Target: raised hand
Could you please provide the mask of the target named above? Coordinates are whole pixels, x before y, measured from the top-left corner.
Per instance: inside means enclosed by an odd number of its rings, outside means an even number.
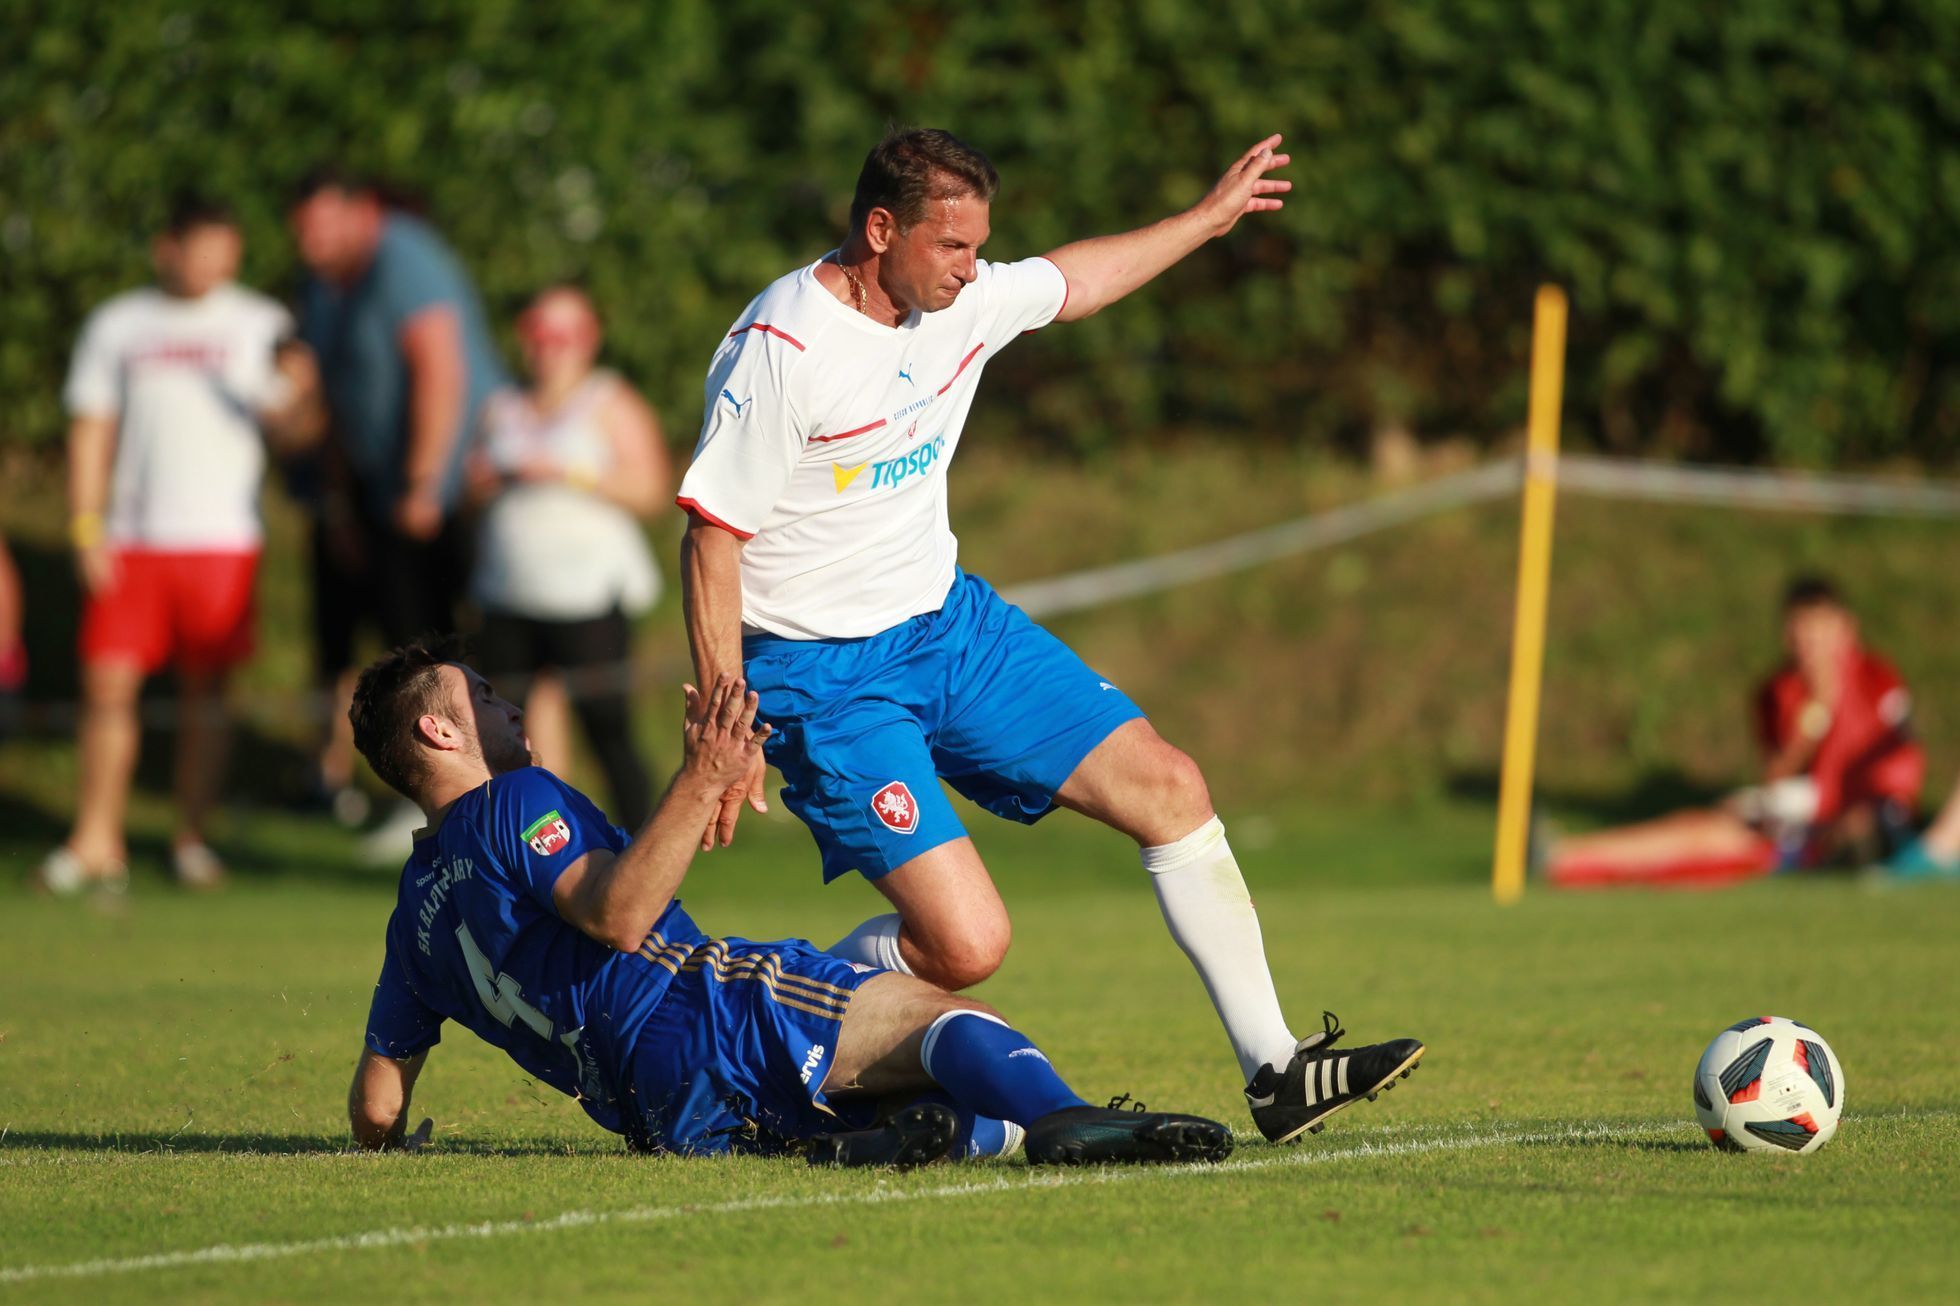
[[[773,730],[766,724],[757,729],[754,720],[759,700],[757,694],[747,691],[745,680],[723,674],[705,697],[691,685],[684,686],[687,711],[683,734],[685,766],[711,786],[725,787],[717,813],[703,833],[701,849],[730,845],[744,801],[760,813],[768,810],[763,788],[766,765],[761,747]]]
[[[1284,202],[1276,197],[1292,190],[1292,181],[1267,177],[1267,173],[1290,164],[1290,155],[1276,152],[1283,136],[1276,133],[1253,145],[1226,172],[1195,208],[1207,219],[1213,237],[1221,236],[1230,231],[1244,214],[1279,210]]]

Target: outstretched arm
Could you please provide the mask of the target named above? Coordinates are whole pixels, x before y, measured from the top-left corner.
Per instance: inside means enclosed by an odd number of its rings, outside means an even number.
[[[356,1069],[349,1097],[349,1116],[355,1142],[365,1150],[415,1150],[429,1139],[433,1121],[426,1119],[413,1135],[405,1135],[405,1124],[412,1088],[428,1054],[424,1051],[401,1061],[364,1050]]]
[[[1068,280],[1068,299],[1057,321],[1071,321],[1086,317],[1142,286],[1207,241],[1228,233],[1244,214],[1281,209],[1283,201],[1276,197],[1290,190],[1293,183],[1265,175],[1290,163],[1290,155],[1275,152],[1282,138],[1276,133],[1255,145],[1239,158],[1203,199],[1189,209],[1148,226],[1125,233],[1073,242],[1047,254]]]
[[[645,828],[617,855],[601,849],[582,856],[557,877],[551,897],[561,917],[591,937],[621,952],[633,952],[642,944],[675,895],[697,849],[703,824],[712,818],[731,782],[746,773],[771,729],[754,727],[757,698],[741,680],[723,675],[704,700],[691,686],[686,687],[687,713],[683,734],[686,760]]]

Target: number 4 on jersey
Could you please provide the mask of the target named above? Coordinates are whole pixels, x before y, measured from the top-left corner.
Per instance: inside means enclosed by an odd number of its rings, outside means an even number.
[[[470,970],[476,992],[487,1011],[506,1027],[512,1026],[514,1020],[518,1020],[547,1042],[553,1039],[553,1022],[523,998],[520,985],[507,974],[497,972],[472,936],[466,924],[458,924],[456,937]]]

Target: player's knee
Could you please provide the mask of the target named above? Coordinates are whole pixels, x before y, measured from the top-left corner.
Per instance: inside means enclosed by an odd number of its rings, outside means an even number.
[[[920,964],[916,968],[919,976],[949,990],[957,991],[980,983],[995,973],[1003,962],[1011,941],[1009,925],[1003,920],[993,925],[963,931],[957,935],[935,941],[931,946],[921,948]]]
[[[1181,750],[1167,743],[1162,746],[1161,756],[1153,771],[1152,809],[1173,823],[1195,828],[1211,813],[1212,808],[1208,785],[1196,761]],[[1188,828],[1169,837],[1175,838],[1189,832]]]

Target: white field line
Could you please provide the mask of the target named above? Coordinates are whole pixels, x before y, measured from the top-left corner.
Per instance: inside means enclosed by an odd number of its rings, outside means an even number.
[[[1295,1148],[1213,1165],[1018,1172],[918,1189],[877,1189],[870,1192],[751,1198],[716,1203],[637,1207],[608,1211],[571,1210],[545,1219],[462,1223],[423,1228],[393,1228],[304,1240],[214,1245],[196,1249],[75,1262],[0,1268],[0,1285],[59,1279],[84,1279],[206,1265],[247,1263],[327,1253],[373,1250],[450,1241],[494,1239],[598,1226],[647,1224],[674,1219],[738,1215],[763,1211],[905,1204],[910,1202],[1128,1183],[1150,1178],[1212,1176],[1317,1166],[1352,1160],[1453,1152],[1520,1145],[1620,1141],[1660,1133],[1686,1133],[1676,1121],[1631,1124],[1593,1124],[1562,1130],[1472,1130],[1362,1144],[1335,1150]]]
[[[1462,1130],[1421,1137],[1366,1142],[1336,1150],[1312,1150],[1310,1145],[1212,1165],[1103,1168],[1074,1171],[1047,1170],[1001,1174],[985,1180],[951,1183],[923,1189],[878,1189],[871,1192],[752,1198],[715,1203],[636,1207],[610,1211],[571,1210],[549,1218],[452,1224],[427,1228],[388,1229],[294,1241],[214,1245],[197,1249],[76,1262],[0,1268],[0,1286],[42,1280],[83,1279],[214,1264],[250,1263],[334,1252],[375,1250],[448,1241],[485,1240],[597,1226],[645,1224],[680,1218],[738,1215],[763,1211],[903,1204],[920,1201],[1129,1183],[1143,1179],[1212,1176],[1317,1166],[1352,1160],[1453,1152],[1522,1145],[1622,1141],[1648,1135],[1691,1133],[1676,1120],[1643,1123],[1589,1124],[1561,1130]],[[1954,1110],[1937,1109],[1845,1116],[1870,1123],[1952,1117]]]

